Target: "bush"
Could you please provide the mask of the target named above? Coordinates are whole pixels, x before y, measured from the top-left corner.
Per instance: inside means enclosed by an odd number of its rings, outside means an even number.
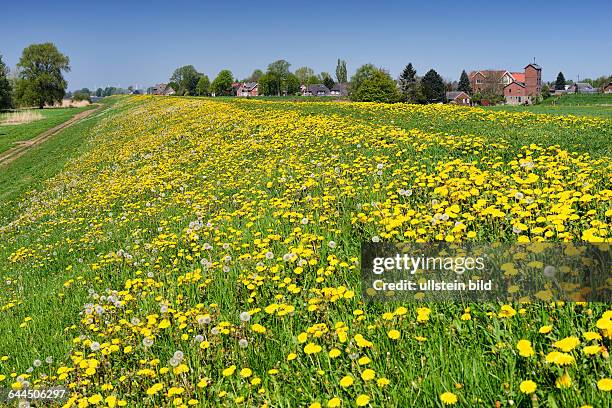
[[[350,97],[351,100],[356,101],[376,102],[395,103],[399,101],[401,97],[394,80],[389,75],[389,74],[381,70],[376,70],[363,80],[361,82],[358,87],[352,90]]]

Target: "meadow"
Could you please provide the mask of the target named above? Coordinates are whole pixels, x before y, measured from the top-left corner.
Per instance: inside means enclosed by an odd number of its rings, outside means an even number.
[[[612,310],[609,303],[365,303],[360,294],[359,249],[363,241],[473,242],[610,241],[611,119],[599,116],[551,115],[438,105],[272,101],[138,96],[111,99],[109,108],[44,144],[12,164],[11,177],[0,174],[1,183],[16,184],[3,196],[0,230],[0,387],[65,386],[71,391],[65,406],[88,406],[403,407],[608,407],[612,402],[612,364],[608,356],[612,335]],[[35,179],[25,179],[20,170],[39,164]],[[67,153],[61,146],[66,140],[78,143]],[[60,158],[53,162],[45,151]]]
[[[569,94],[561,96],[554,96],[544,100],[541,104],[526,106],[515,106],[503,105],[487,107],[487,109],[494,110],[501,110],[511,112],[517,112],[526,111],[540,114],[594,116],[600,116],[608,119],[612,119],[612,94]]]
[[[91,108],[91,106],[78,108],[51,108],[34,111],[43,117],[39,119],[20,124],[8,124],[2,123],[2,115],[0,115],[0,153],[9,149],[17,143],[23,141],[30,139],[45,131],[54,127],[66,121],[73,116],[78,113]]]

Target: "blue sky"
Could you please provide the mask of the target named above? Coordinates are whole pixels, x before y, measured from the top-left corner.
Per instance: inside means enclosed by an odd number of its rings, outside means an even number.
[[[300,2],[282,1],[131,1],[9,1],[1,6],[0,53],[9,67],[14,67],[24,47],[32,43],[51,41],[70,57],[72,70],[67,76],[70,88],[138,85],[144,87],[167,80],[176,66],[191,64],[212,78],[222,69],[229,68],[237,78],[247,77],[256,67],[264,70],[269,62],[281,58],[290,61],[292,70],[304,65],[334,74],[337,57],[346,59],[350,75],[359,65],[370,62],[388,69],[395,78],[408,62],[412,62],[421,76],[432,67],[447,79],[458,79],[461,70],[494,68],[520,70],[534,58],[543,68],[543,80],[553,80],[561,70],[568,80],[612,74],[612,48],[610,44],[609,3],[603,1],[555,2],[513,0],[500,2],[486,1],[352,1],[338,2],[313,0]]]

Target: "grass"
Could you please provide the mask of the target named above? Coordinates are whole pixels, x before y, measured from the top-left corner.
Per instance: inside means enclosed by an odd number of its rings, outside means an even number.
[[[581,106],[612,106],[612,94],[598,93],[600,94],[569,94],[558,96],[554,96],[542,102],[542,105],[552,105],[556,106],[558,105]]]
[[[0,123],[0,153],[10,149],[17,142],[27,140],[35,137],[43,132],[56,126],[66,121],[79,112],[92,108],[91,106],[80,108],[51,108],[36,111],[41,114],[42,118],[28,123],[18,124],[4,124]]]
[[[596,384],[612,375],[612,366],[606,356],[612,334],[610,304],[439,304],[365,303],[360,295],[359,246],[365,240],[437,240],[452,237],[458,241],[583,240],[609,239],[609,141],[612,123],[604,118],[547,116],[442,106],[424,106],[154,97],[116,97],[109,109],[60,134],[12,164],[12,173],[1,176],[0,204],[10,207],[0,225],[0,332],[12,334],[0,337],[0,387],[13,383],[32,366],[28,381],[39,384],[73,384],[76,403],[124,400],[128,406],[178,406],[193,399],[198,406],[257,406],[292,407],[343,400],[342,406],[352,406],[368,397],[372,406],[443,406],[439,396],[449,391],[465,406],[530,406],[533,399],[542,407],[609,406],[611,395]],[[576,362],[566,367],[544,361],[559,340],[574,335],[582,344],[567,352]],[[517,353],[518,340],[530,340],[535,352],[526,358]],[[539,388],[532,397],[519,391],[521,381],[535,380]],[[589,358],[581,349],[588,344],[605,346]],[[573,383],[562,390],[554,384],[567,372]],[[49,161],[31,169],[43,158],[58,157],[59,164]],[[52,355],[53,363],[33,364]],[[397,194],[400,189],[410,189],[412,195]],[[585,332],[601,337],[588,341]],[[249,310],[248,323],[239,316]]]
[[[0,172],[0,226],[9,223],[20,209],[19,204],[23,202],[26,197],[41,190],[43,182],[60,172],[68,161],[78,156],[87,141],[87,136],[104,115],[102,111],[94,116],[84,119],[62,131],[44,143],[28,149],[25,154],[7,166],[3,166]],[[48,111],[63,111],[55,113],[50,117],[68,119],[83,109],[79,108],[56,108]],[[104,101],[105,109],[113,105],[118,100],[110,98]],[[48,125],[49,129],[55,125]]]
[[[513,106],[503,105],[487,107],[485,109],[496,111],[519,112],[523,111],[541,114],[564,115],[597,116],[612,120],[612,94],[569,94],[561,96],[549,98],[538,105],[520,106]]]

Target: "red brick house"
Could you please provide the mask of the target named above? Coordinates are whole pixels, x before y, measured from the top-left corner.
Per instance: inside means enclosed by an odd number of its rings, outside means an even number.
[[[512,82],[504,87],[504,96],[507,104],[516,105],[523,104],[527,102],[526,88],[523,82]]]
[[[518,104],[531,104],[541,93],[542,88],[541,67],[536,64],[528,64],[524,69],[524,74],[514,72],[513,81],[504,86],[503,91],[505,100],[507,104],[517,105]]]
[[[242,97],[251,96],[258,96],[258,83],[254,82],[247,82],[240,84],[236,89],[236,96],[244,96]]]
[[[603,92],[606,93],[612,93],[612,82],[609,83],[603,87]]]
[[[541,76],[541,68],[535,64],[529,64],[524,68],[524,72],[513,72],[505,70],[486,70],[472,71],[469,75],[471,86],[474,92],[478,92],[483,94],[504,96],[507,103],[516,104],[527,103],[531,103],[532,98],[540,94],[542,85]]]

